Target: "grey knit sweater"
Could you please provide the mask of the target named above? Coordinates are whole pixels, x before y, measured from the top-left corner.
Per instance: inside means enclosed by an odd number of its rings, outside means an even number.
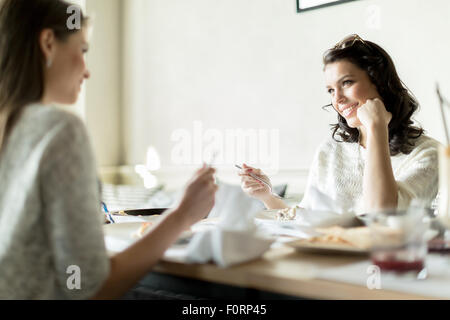
[[[26,108],[11,132],[0,154],[0,299],[85,299],[94,295],[108,275],[110,266],[103,239],[98,185],[94,158],[84,125],[76,116],[50,106],[32,105]]]

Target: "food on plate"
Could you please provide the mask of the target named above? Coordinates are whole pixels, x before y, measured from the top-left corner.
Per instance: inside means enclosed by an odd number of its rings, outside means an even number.
[[[137,230],[132,233],[132,238],[141,238],[152,229],[152,226],[154,226],[156,222],[157,221],[151,221],[149,222],[143,222]],[[184,231],[185,235],[186,233],[191,232],[191,228],[189,228]]]
[[[307,243],[329,244],[343,245],[350,246],[355,248],[364,249],[369,249],[372,242],[369,227],[344,228],[337,226],[326,228],[321,228],[315,229],[319,232],[323,234],[323,235],[310,238],[305,240]]]
[[[292,207],[294,208],[287,208],[278,210],[276,216],[278,221],[286,221],[295,220],[296,216],[296,211],[297,207]]]
[[[142,223],[138,230],[135,231],[132,235],[133,238],[140,238],[147,232],[151,229],[151,226],[155,223],[153,222],[146,222]]]

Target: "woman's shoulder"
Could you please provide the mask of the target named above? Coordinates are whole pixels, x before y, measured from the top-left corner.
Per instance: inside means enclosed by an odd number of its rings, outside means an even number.
[[[321,153],[327,154],[331,152],[336,153],[343,152],[350,153],[356,150],[357,150],[358,143],[342,142],[338,141],[332,138],[333,137],[328,137],[320,144],[318,148],[318,152]]]
[[[72,133],[85,131],[85,126],[81,119],[76,115],[57,107],[39,104],[33,104],[25,108],[20,118],[18,125],[22,131],[29,133],[31,131],[36,136],[45,136],[51,132],[60,131],[72,132]]]
[[[32,104],[25,108],[24,112],[21,118],[21,120],[34,123],[36,125],[35,121],[39,121],[39,125],[53,125],[62,123],[69,123],[76,126],[82,124],[82,122],[80,118],[74,114],[57,107],[47,105],[39,104]]]
[[[426,151],[431,152],[437,152],[439,148],[442,144],[440,142],[433,138],[425,135],[421,135],[420,137],[415,140],[414,145],[413,152],[422,152]]]
[[[435,139],[431,137],[426,135],[421,135],[416,141],[415,146],[428,146],[436,148],[440,148],[438,147],[441,146],[441,143]]]
[[[329,166],[334,166],[338,163],[342,163],[342,162],[349,158],[353,159],[357,155],[358,149],[358,143],[340,142],[335,140],[331,137],[329,137],[322,141],[322,142],[316,150],[314,158],[313,163],[317,164],[322,167]]]
[[[409,153],[402,153],[395,156],[392,158],[404,159],[401,161],[412,161],[416,162],[429,161],[433,161],[433,162],[437,161],[438,155],[438,151],[441,144],[440,142],[433,138],[422,134],[419,138],[415,139],[413,143],[414,145]]]
[[[327,138],[321,142],[318,148],[318,151],[321,152],[327,152],[327,151],[336,149],[338,146],[338,142],[333,139],[330,137]]]
[[[89,140],[87,131],[85,126],[81,119],[76,115],[56,107],[39,104],[33,104],[24,108],[14,125],[10,133],[8,140],[8,145],[14,145],[12,152],[24,152],[36,149],[43,150],[48,148],[46,147],[52,145],[67,146],[74,146],[80,144],[87,144]],[[20,144],[21,148],[17,148]]]

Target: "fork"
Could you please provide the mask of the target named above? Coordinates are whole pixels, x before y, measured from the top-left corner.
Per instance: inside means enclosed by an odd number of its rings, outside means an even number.
[[[250,176],[255,179],[266,185],[269,189],[271,194],[278,199],[284,199],[278,195],[274,192],[272,187],[271,184],[262,179],[258,177],[252,173],[249,173]],[[243,170],[243,168],[238,165],[235,165],[235,167],[241,170]]]
[[[219,153],[216,149],[212,154],[209,161],[204,163],[209,167],[213,167],[215,163],[216,158],[218,157]]]
[[[113,224],[115,223],[115,221],[112,216],[108,209],[107,208],[106,204],[102,201],[101,204],[105,212],[105,214],[107,218],[108,221]]]

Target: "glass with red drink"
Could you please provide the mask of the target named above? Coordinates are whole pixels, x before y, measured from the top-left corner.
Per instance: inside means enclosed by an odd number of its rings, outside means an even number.
[[[429,220],[425,218],[425,210],[418,208],[411,208],[406,211],[386,211],[373,214],[369,226],[372,237],[371,259],[374,265],[378,266],[382,272],[387,272],[421,279],[426,278],[426,258],[428,250],[425,234],[429,227]]]

